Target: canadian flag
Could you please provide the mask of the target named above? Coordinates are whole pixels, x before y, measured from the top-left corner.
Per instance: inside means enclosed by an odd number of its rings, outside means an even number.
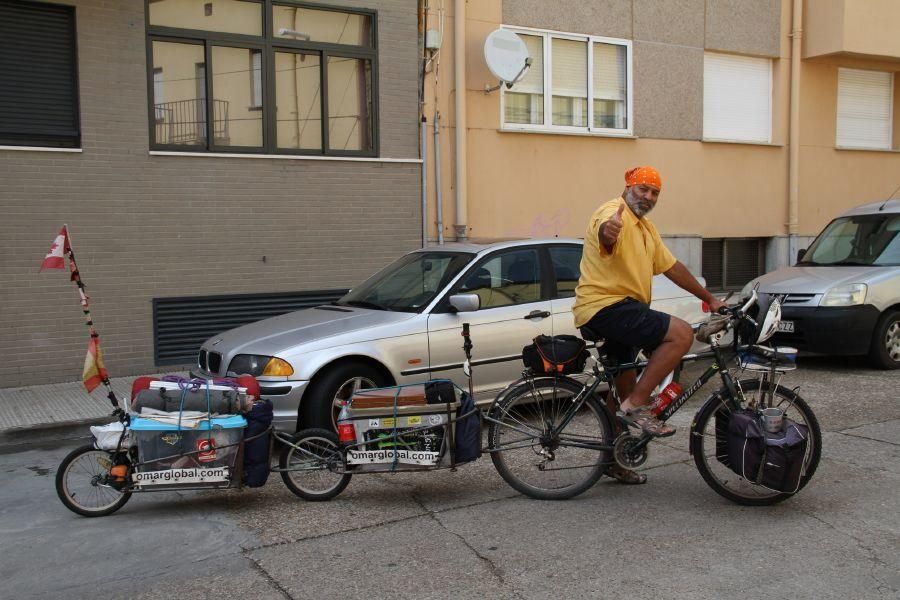
[[[39,273],[46,269],[65,269],[64,261],[66,253],[70,252],[70,247],[67,226],[63,225],[55,239],[48,253],[43,261]]]

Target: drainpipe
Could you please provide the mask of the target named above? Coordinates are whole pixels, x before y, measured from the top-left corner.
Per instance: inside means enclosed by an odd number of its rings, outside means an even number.
[[[420,147],[421,169],[421,200],[422,222],[421,243],[422,247],[428,246],[427,227],[427,158],[426,154],[427,150],[427,119],[423,113],[420,123]]]
[[[420,140],[421,178],[421,214],[422,218],[421,225],[421,245],[424,249],[428,244],[427,215],[427,121],[424,111],[425,100],[424,100],[426,54],[424,47],[424,42],[427,29],[427,12],[425,0],[418,0],[418,13],[419,35],[423,45],[422,66],[419,83]]]
[[[433,120],[434,132],[434,141],[433,145],[434,149],[435,179],[434,185],[436,190],[436,217],[437,235],[438,245],[444,245],[443,226],[443,212],[442,199],[441,176],[441,162],[439,133],[440,123],[440,113],[435,111]]]
[[[466,153],[467,138],[465,71],[466,67],[465,38],[466,0],[455,0],[454,44],[455,82],[456,93],[455,98],[456,126],[455,131],[456,146],[455,150],[456,168],[456,221],[454,227],[457,241],[467,240],[467,165]]]
[[[792,30],[790,108],[789,173],[789,197],[787,230],[788,236],[788,265],[793,264],[796,259],[798,248],[797,232],[798,228],[799,190],[800,110],[800,81],[802,26],[802,0],[793,0]]]

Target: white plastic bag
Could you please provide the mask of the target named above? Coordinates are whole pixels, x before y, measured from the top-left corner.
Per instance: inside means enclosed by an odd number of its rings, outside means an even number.
[[[119,422],[114,422],[106,425],[98,426],[91,426],[90,431],[95,440],[95,447],[102,450],[116,450],[117,448],[126,449],[130,448],[133,444],[132,436],[130,431],[125,431],[125,436],[119,447],[119,440],[124,428],[123,424]]]

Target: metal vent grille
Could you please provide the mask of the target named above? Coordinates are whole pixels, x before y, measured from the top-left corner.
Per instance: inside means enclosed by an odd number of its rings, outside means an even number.
[[[331,302],[343,296],[347,290],[320,290],[307,292],[171,298],[153,298],[154,360],[156,365],[195,364],[200,346],[206,339],[224,331],[266,318],[305,308],[313,307]]]
[[[702,275],[706,280],[708,288],[714,290],[737,290],[754,278],[764,273],[765,239],[761,238],[721,238],[719,239],[703,239],[702,244]]]

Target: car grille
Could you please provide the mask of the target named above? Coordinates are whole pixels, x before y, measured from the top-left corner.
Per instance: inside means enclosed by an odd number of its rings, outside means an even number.
[[[222,354],[215,352],[208,352],[204,349],[201,349],[198,356],[198,365],[200,369],[212,374],[218,374],[222,361]]]
[[[787,306],[788,305],[794,305],[805,304],[809,302],[815,298],[816,294],[787,294],[784,298],[782,304]]]

